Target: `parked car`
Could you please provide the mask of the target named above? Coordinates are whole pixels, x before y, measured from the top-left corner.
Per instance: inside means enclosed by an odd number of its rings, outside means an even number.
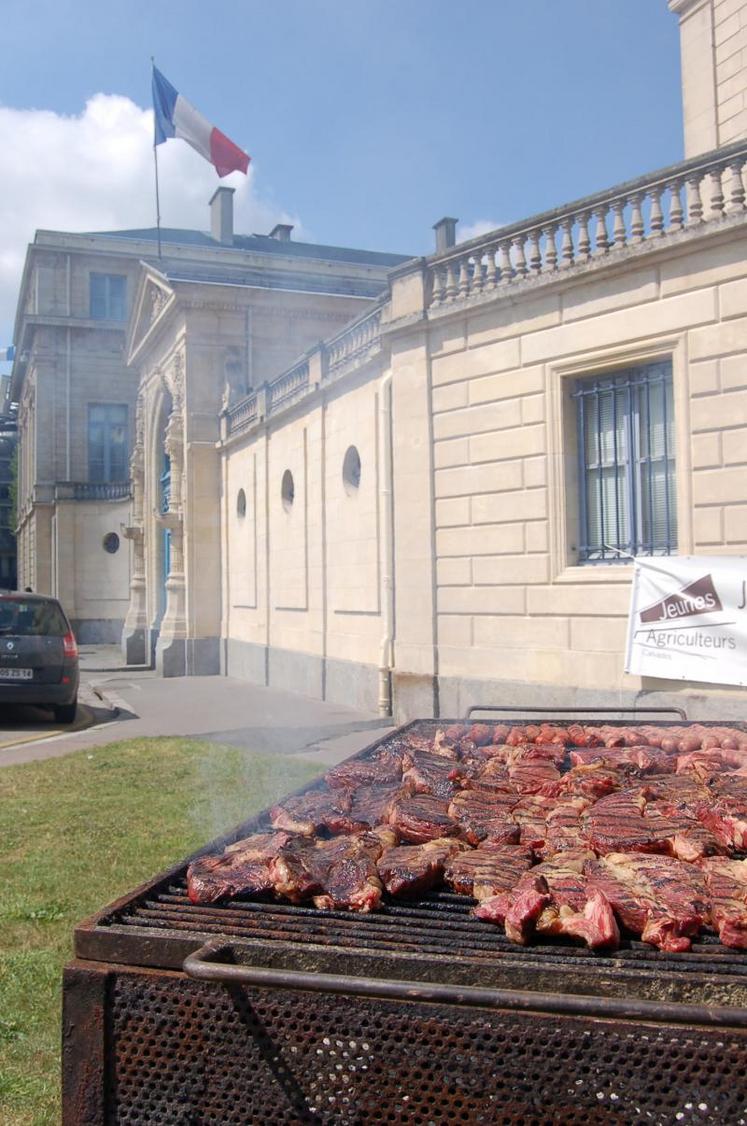
[[[30,593],[0,593],[0,704],[29,704],[53,709],[55,721],[71,723],[76,713],[79,678],[78,647],[70,624],[59,602],[51,597]]]

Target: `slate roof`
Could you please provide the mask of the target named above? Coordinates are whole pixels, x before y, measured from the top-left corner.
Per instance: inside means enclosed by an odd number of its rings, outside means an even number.
[[[393,267],[409,260],[411,256],[301,242],[292,240],[284,241],[265,235],[234,235],[231,246],[227,247],[207,233],[188,229],[161,228],[161,244],[207,247],[214,250],[229,249],[273,255],[344,262],[362,265]],[[89,236],[124,240],[157,242],[158,233],[156,228],[130,230],[85,232]]]
[[[344,273],[344,258],[341,262],[343,269],[338,268],[329,273],[319,271],[307,272],[278,269],[264,269],[260,266],[247,267],[228,263],[205,263],[187,262],[177,259],[151,257],[142,260],[162,275],[169,283],[192,283],[199,284],[254,287],[270,290],[323,293],[373,298],[380,295],[384,284],[380,276],[367,278],[353,275],[346,277]]]

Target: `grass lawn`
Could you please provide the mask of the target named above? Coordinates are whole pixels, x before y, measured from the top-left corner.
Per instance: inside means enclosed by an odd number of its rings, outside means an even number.
[[[73,924],[315,775],[315,767],[289,757],[252,755],[243,750],[182,739],[162,738],[128,741],[40,763],[0,769],[0,1122],[5,1126],[37,1126],[59,1123],[59,1038],[62,965],[70,958]]]

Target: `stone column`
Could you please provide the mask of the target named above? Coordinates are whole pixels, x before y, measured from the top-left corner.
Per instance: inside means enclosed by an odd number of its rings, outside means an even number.
[[[186,674],[186,643],[187,633],[186,610],[186,588],[184,566],[184,539],[182,485],[184,464],[183,360],[177,355],[169,382],[173,405],[166,427],[164,446],[170,460],[171,485],[168,511],[157,516],[157,523],[170,531],[170,565],[166,583],[166,607],[156,648],[156,667],[162,676],[180,676]]]
[[[144,416],[142,391],[138,396],[136,407],[136,438],[130,461],[130,470],[133,496],[131,525],[123,528],[123,535],[132,543],[130,579],[130,601],[122,632],[121,647],[126,664],[145,664],[149,662],[147,639],[148,629],[146,598],[144,530]]]

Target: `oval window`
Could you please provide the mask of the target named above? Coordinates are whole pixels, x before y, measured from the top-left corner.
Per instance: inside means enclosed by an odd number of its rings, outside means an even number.
[[[344,485],[348,494],[352,494],[360,488],[361,470],[361,460],[356,446],[349,446],[344,457],[342,473]]]
[[[283,475],[281,486],[281,495],[283,506],[286,511],[290,511],[294,501],[294,483],[293,476],[290,470],[286,470]]]
[[[238,492],[236,505],[237,515],[240,518],[244,518],[246,514],[246,497],[245,492],[242,487]]]
[[[114,532],[110,532],[104,536],[102,543],[104,549],[107,553],[114,554],[119,550],[120,544],[120,540],[118,534]]]

